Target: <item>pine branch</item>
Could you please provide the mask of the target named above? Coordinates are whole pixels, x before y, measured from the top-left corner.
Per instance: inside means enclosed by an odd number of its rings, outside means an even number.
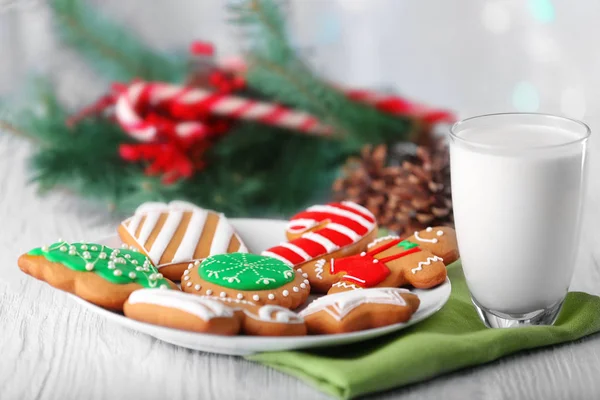
[[[128,31],[99,13],[80,0],[51,0],[50,7],[57,21],[56,29],[66,44],[73,48],[89,60],[91,65],[100,73],[111,79],[127,81],[137,77],[149,80],[157,80],[180,81],[185,74],[186,66],[185,62],[182,58],[165,56],[155,52]]]
[[[396,116],[381,112],[371,106],[350,100],[343,93],[315,75],[296,54],[291,45],[285,29],[285,19],[277,2],[273,0],[247,0],[230,9],[235,16],[231,20],[245,30],[253,43],[248,58],[250,62],[247,77],[248,83],[251,87],[275,98],[276,100],[306,111],[314,115],[322,121],[334,127],[340,136],[344,137],[344,145],[349,152],[357,152],[365,143],[394,142],[412,139],[419,130],[418,121],[408,117]]]

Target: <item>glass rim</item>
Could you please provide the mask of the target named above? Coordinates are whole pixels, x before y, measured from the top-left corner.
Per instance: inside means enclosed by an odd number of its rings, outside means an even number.
[[[550,149],[564,147],[579,143],[585,142],[591,135],[591,130],[589,126],[582,121],[572,118],[553,114],[529,112],[507,112],[503,113],[494,113],[478,115],[463,119],[452,124],[449,130],[449,134],[452,139],[469,146],[479,148],[491,150],[492,149],[504,149],[505,147],[495,145],[479,143],[457,136],[456,131],[465,124],[470,122],[488,117],[517,116],[523,116],[542,117],[557,120],[567,121],[575,124],[582,128],[583,128],[583,136],[573,140],[558,144],[528,146],[523,150],[531,150]]]

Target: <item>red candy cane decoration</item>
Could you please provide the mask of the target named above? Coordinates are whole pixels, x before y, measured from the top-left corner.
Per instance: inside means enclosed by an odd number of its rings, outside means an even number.
[[[202,123],[194,121],[194,116],[207,112],[212,114],[239,119],[251,120],[270,125],[288,128],[313,134],[326,135],[332,133],[330,128],[318,122],[316,118],[304,112],[290,109],[273,103],[262,102],[232,95],[218,93],[202,89],[177,86],[159,82],[135,82],[118,96],[115,109],[117,119],[123,128],[133,137],[142,142],[152,141],[157,136],[157,129],[152,122],[147,121],[137,112],[141,108],[146,106],[166,108],[172,115],[186,121],[178,123],[175,130],[178,136],[185,137],[203,133],[204,127]]]
[[[371,232],[375,227],[375,218],[369,210],[353,202],[346,201],[339,203],[330,203],[326,205],[315,205],[291,218],[286,231],[291,234],[303,234],[298,238],[281,244],[265,251],[261,254],[276,258],[291,266],[296,266],[355,243]],[[302,233],[320,224],[325,221],[329,222],[322,228],[312,232]]]

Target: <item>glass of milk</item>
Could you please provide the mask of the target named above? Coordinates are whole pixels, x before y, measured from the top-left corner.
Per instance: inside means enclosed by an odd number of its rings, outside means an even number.
[[[552,325],[557,318],[571,281],[578,244],[582,206],[585,184],[586,146],[591,129],[582,122],[557,116],[527,113],[485,115],[467,119],[454,124],[450,132],[451,177],[455,222],[459,248],[464,272],[474,305],[484,323],[489,327],[509,327],[525,325]]]

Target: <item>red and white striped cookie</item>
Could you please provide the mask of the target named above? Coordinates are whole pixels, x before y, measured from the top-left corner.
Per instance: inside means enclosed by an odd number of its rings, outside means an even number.
[[[332,284],[340,279],[330,279],[328,269],[323,267],[329,259],[357,254],[366,248],[367,244],[377,236],[377,226],[375,218],[369,210],[355,203],[348,201],[320,205],[315,205],[296,215],[290,221],[286,230],[287,241],[264,251],[262,255],[276,258],[301,271],[310,282],[313,291],[323,293],[328,291]]]
[[[173,201],[168,204],[162,203],[145,203],[138,207],[134,215],[121,223],[118,229],[119,236],[123,242],[138,249],[147,255],[164,276],[172,280],[180,280],[183,273],[190,263],[198,262],[211,255],[238,252],[246,253],[248,250],[227,219],[223,214],[200,208],[192,204],[180,201]]]

